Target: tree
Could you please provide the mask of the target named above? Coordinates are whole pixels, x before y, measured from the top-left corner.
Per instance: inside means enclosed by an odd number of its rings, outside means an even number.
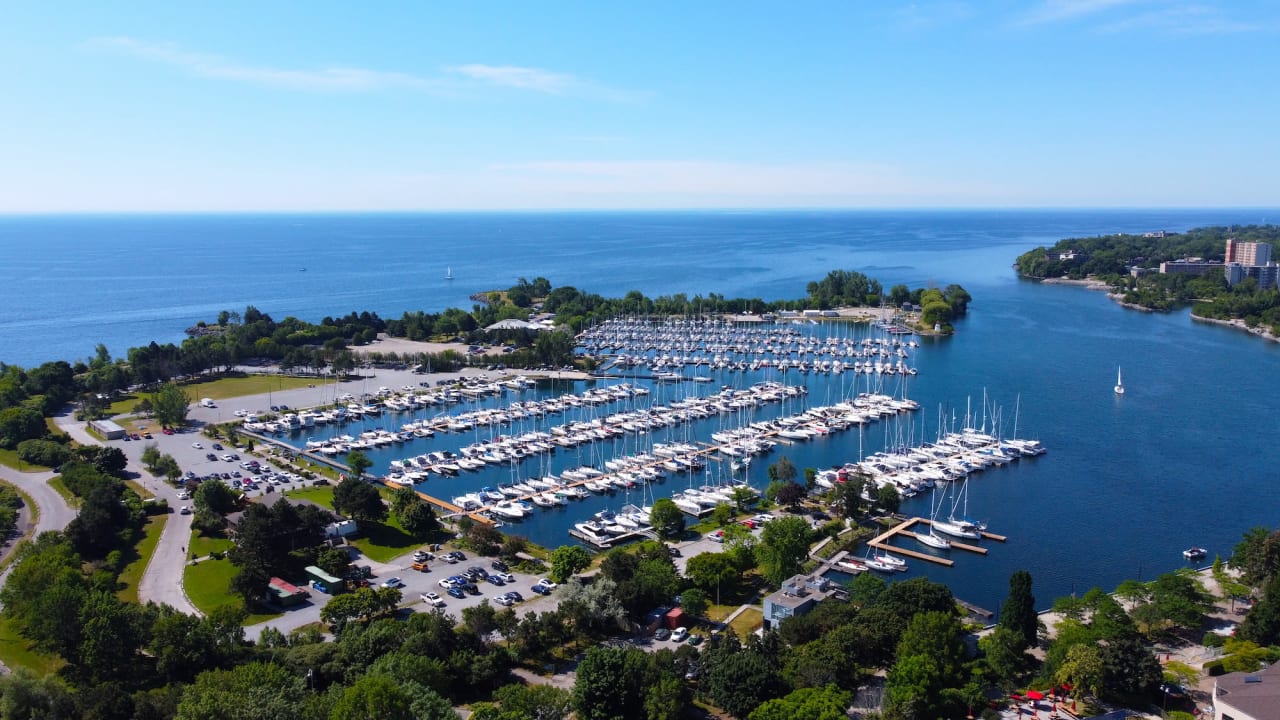
[[[551,555],[551,564],[550,577],[559,584],[565,582],[571,577],[590,565],[592,556],[582,547],[577,545],[564,545],[553,551]]]
[[[802,486],[792,481],[779,481],[781,483],[775,494],[776,500],[780,504],[792,507],[799,505],[807,495],[806,489]]]
[[[1021,569],[1011,574],[1009,594],[1001,610],[999,623],[1001,627],[1007,628],[1017,634],[1021,641],[1020,650],[1034,648],[1037,643],[1039,620],[1034,606],[1035,600],[1032,590],[1032,578],[1029,572]]]
[[[573,693],[574,706],[581,720],[626,720],[643,717],[643,677],[641,669],[647,662],[643,652],[635,648],[621,648],[596,646],[589,649],[578,666]]]
[[[140,457],[141,461],[146,469],[153,474],[159,474],[157,471],[157,464],[161,457],[161,453],[157,443],[150,442],[145,445]]]
[[[707,594],[702,590],[698,588],[691,588],[684,591],[680,597],[680,607],[690,616],[696,618],[704,617],[709,605]]]
[[[801,718],[808,720],[848,720],[847,710],[854,700],[852,694],[833,685],[821,689],[809,687],[799,689],[781,698],[766,701],[749,714],[748,720],[795,720]]]
[[[25,440],[42,438],[48,431],[41,413],[37,410],[25,407],[11,407],[0,410],[0,448],[13,449],[21,442]]]
[[[1077,702],[1083,699],[1086,693],[1096,696],[1102,686],[1104,674],[1103,663],[1099,649],[1096,645],[1081,643],[1072,646],[1067,652],[1066,658],[1058,667],[1054,677],[1056,683],[1072,686],[1071,694]]]
[[[228,486],[221,480],[207,480],[199,485],[193,497],[193,503],[197,512],[207,512],[219,515],[224,515],[234,510],[236,502],[236,496]]]
[[[804,519],[794,516],[786,516],[765,524],[761,536],[761,541],[756,551],[766,578],[772,585],[779,586],[786,580],[799,572],[803,560],[808,554],[811,531],[809,525]]]
[[[739,648],[736,643],[721,642],[721,647],[710,647],[704,652],[702,664],[706,670],[706,690],[714,703],[736,717],[745,717],[763,702],[782,696],[785,690],[773,653],[756,642],[746,648]]]
[[[407,507],[404,511],[397,516],[402,528],[416,539],[421,540],[428,538],[440,529],[440,522],[431,506],[417,497],[417,502]]]
[[[990,678],[1004,689],[1011,690],[1016,685],[1016,681],[1030,666],[1030,656],[1025,653],[1025,640],[1019,633],[1007,627],[999,626],[993,632],[978,641]]]
[[[686,526],[686,522],[684,514],[671,498],[659,498],[654,503],[650,518],[651,523],[659,537],[665,540],[678,540],[683,536]]]
[[[767,473],[770,481],[787,482],[793,482],[797,476],[797,469],[788,457],[784,456],[774,463],[768,466]]]
[[[912,617],[899,643],[897,653],[898,660],[888,674],[885,687],[886,708],[891,712],[910,717],[950,717],[957,701],[953,694],[946,692],[963,686],[963,668],[964,646],[960,634],[961,629],[954,612],[923,612]]]
[[[728,503],[718,503],[713,510],[711,518],[713,523],[720,527],[723,527],[733,523],[734,519],[734,510]]]
[[[717,604],[721,587],[729,587],[736,582],[740,577],[739,569],[735,566],[728,554],[708,552],[699,554],[689,558],[686,564],[685,575],[694,586],[708,593],[716,593]]]
[[[1280,572],[1280,530],[1272,531],[1265,527],[1259,526],[1248,530],[1242,539],[1235,547],[1229,564],[1241,572],[1241,581],[1253,587],[1263,587],[1270,578]]]
[[[179,427],[184,425],[192,402],[190,396],[175,383],[169,382],[162,386],[159,391],[152,395],[151,402],[156,420],[164,427]]]
[[[363,720],[371,718],[382,720],[455,720],[458,716],[453,710],[450,703],[434,691],[410,678],[396,678],[382,674],[366,674],[342,692],[329,715],[329,720]]]
[[[1239,628],[1239,636],[1263,646],[1280,645],[1280,575],[1276,575],[1271,578],[1264,591],[1262,598],[1255,603]]]
[[[304,720],[306,707],[304,703],[305,693],[303,676],[272,663],[253,662],[230,669],[202,672],[184,692],[176,716],[176,720],[225,720],[230,717],[239,720]]]
[[[335,486],[333,494],[333,506],[336,511],[349,517],[364,521],[381,521],[387,517],[387,509],[377,489],[372,485],[356,477],[349,477]]]
[[[372,462],[363,451],[357,450],[352,450],[347,456],[346,463],[351,472],[352,478],[357,479],[362,478],[365,472],[372,466]]]
[[[892,483],[886,483],[878,487],[876,494],[876,504],[885,512],[890,513],[894,513],[898,512],[901,502],[901,497],[896,486]]]

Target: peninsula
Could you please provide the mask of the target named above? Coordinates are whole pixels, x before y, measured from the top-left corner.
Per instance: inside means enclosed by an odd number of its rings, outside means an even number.
[[[1234,326],[1273,340],[1280,336],[1280,266],[1272,260],[1272,247],[1280,238],[1280,225],[1251,225],[1247,226],[1216,226],[1192,229],[1184,233],[1154,232],[1063,239],[1050,248],[1039,247],[1016,258],[1014,266],[1021,277],[1050,282],[1059,282],[1106,290],[1112,299],[1128,307],[1150,311],[1165,311],[1192,305],[1192,318]]]

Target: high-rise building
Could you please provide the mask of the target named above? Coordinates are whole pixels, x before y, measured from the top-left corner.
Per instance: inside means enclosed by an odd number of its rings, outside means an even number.
[[[1224,263],[1238,263],[1244,266],[1265,266],[1271,262],[1271,247],[1270,243],[1246,242],[1239,242],[1233,239],[1227,239]]]

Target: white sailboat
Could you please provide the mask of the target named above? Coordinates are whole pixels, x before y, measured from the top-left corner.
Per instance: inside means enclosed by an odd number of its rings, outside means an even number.
[[[446,278],[446,280],[453,280],[454,276],[452,272],[451,266],[447,267]]]
[[[936,520],[937,512],[937,507],[933,501],[937,493],[931,494],[931,508],[930,527],[927,533],[914,533],[915,538],[920,542],[930,547],[941,550],[949,550],[951,546],[951,542],[947,539],[938,535],[934,530],[933,524]]]
[[[1118,366],[1117,373],[1117,382],[1114,388],[1114,392],[1118,395],[1123,395],[1125,392],[1122,382],[1121,374],[1121,370]]]

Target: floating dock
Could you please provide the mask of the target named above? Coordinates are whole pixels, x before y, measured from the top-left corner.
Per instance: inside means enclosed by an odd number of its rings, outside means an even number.
[[[927,553],[890,545],[889,541],[894,537],[900,535],[916,538],[920,536],[911,529],[918,523],[931,524],[929,519],[918,517],[911,517],[869,541],[868,546],[878,549],[950,567],[954,565],[954,560]],[[951,547],[983,555],[988,554],[988,549],[980,546],[963,543],[951,539]],[[982,536],[987,539],[1003,542],[1008,539],[1004,536],[982,531]]]

